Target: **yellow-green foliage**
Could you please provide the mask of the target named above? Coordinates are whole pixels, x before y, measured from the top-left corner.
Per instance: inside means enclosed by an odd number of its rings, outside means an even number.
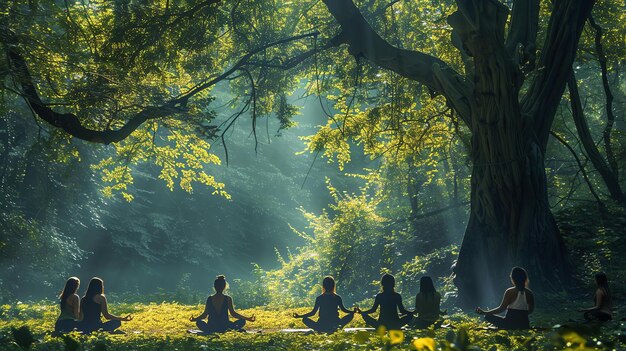
[[[67,350],[66,343],[77,342],[80,350],[425,350],[565,350],[620,349],[621,345],[614,338],[623,331],[606,329],[604,334],[596,336],[585,336],[593,330],[589,328],[573,329],[564,329],[558,332],[519,331],[513,332],[478,329],[486,326],[475,317],[469,317],[463,314],[455,314],[444,322],[454,324],[454,329],[448,328],[414,331],[338,333],[331,335],[310,335],[279,333],[278,328],[305,328],[300,321],[291,317],[294,312],[303,313],[307,308],[276,310],[258,308],[240,311],[245,315],[257,315],[257,322],[248,323],[247,330],[264,329],[263,333],[242,333],[232,332],[220,335],[196,336],[186,333],[187,329],[195,328],[194,324],[188,321],[189,316],[199,314],[203,306],[181,305],[176,303],[144,304],[115,304],[111,306],[112,312],[119,314],[131,313],[136,318],[129,322],[125,322],[121,329],[126,333],[117,335],[97,333],[88,336],[72,333],[64,338],[50,336],[58,311],[57,304],[40,303],[30,304],[5,305],[0,307],[0,350],[21,350],[13,341],[11,329],[28,326],[38,341],[33,345],[32,350]],[[357,327],[365,325],[358,314],[348,327]]]

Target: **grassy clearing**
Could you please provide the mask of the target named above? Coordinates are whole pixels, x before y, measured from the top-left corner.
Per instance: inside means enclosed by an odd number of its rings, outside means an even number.
[[[302,323],[290,316],[295,312],[304,313],[305,308],[278,311],[258,308],[240,311],[245,315],[256,314],[257,322],[247,324],[247,329],[262,329],[270,332],[257,334],[230,332],[222,335],[196,336],[188,334],[185,330],[196,327],[187,318],[201,311],[203,306],[183,305],[174,303],[146,304],[116,304],[111,307],[114,313],[121,314],[131,313],[135,316],[134,320],[123,324],[121,329],[127,334],[117,335],[97,333],[87,336],[74,333],[62,338],[49,335],[59,310],[55,304],[47,303],[6,305],[0,307],[0,350],[22,350],[14,341],[12,328],[28,327],[37,341],[31,346],[32,350],[200,350],[329,350],[490,350],[618,350],[626,347],[626,325],[617,321],[601,327],[575,325],[555,331],[519,331],[515,332],[483,330],[486,325],[477,318],[460,313],[449,316],[446,322],[453,324],[454,328],[436,329],[383,334],[362,332],[354,333],[339,332],[332,335],[309,335],[280,333],[274,331],[284,328],[303,328]],[[550,320],[540,314],[533,319],[535,324],[550,325]],[[349,327],[364,326],[363,320],[357,315]]]

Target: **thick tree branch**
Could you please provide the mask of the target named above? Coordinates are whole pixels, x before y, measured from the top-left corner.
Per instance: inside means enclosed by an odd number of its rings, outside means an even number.
[[[7,54],[10,62],[16,74],[14,75],[22,91],[22,95],[28,103],[36,115],[54,127],[60,128],[74,137],[87,141],[106,144],[123,140],[127,137],[142,124],[149,119],[160,118],[183,112],[184,106],[179,99],[172,100],[165,104],[157,107],[153,106],[144,109],[132,117],[120,128],[116,130],[111,130],[97,131],[84,126],[76,115],[71,113],[62,113],[55,111],[42,101],[38,93],[24,58],[20,54],[15,47],[10,47]]]
[[[529,120],[525,122],[532,125],[543,149],[546,147],[551,126],[558,106],[565,88],[569,73],[577,52],[578,42],[585,22],[589,15],[596,0],[557,0],[549,21],[548,30],[539,62],[534,78],[528,91],[522,100],[522,114]]]
[[[460,115],[466,124],[470,125],[470,104],[468,98],[471,94],[471,85],[443,61],[435,57],[416,51],[406,50],[393,46],[381,37],[376,32],[367,22],[352,0],[324,0],[324,2],[341,27],[341,32],[335,44],[339,45],[344,43],[349,45],[349,53],[356,57],[362,56],[379,66],[393,71],[406,78],[420,82],[432,90],[445,96],[450,104]]]
[[[14,38],[10,33],[6,33],[2,40],[15,77],[22,92],[21,94],[38,116],[51,125],[62,129],[69,134],[76,138],[91,142],[107,144],[120,141],[126,138],[147,120],[166,117],[185,112],[187,103],[190,98],[223,80],[227,79],[230,75],[246,66],[254,55],[271,47],[308,37],[317,36],[318,32],[314,32],[283,39],[263,45],[247,53],[230,68],[218,76],[202,83],[193,88],[189,91],[159,106],[148,106],[128,119],[121,128],[114,130],[95,130],[84,126],[76,115],[71,113],[63,113],[55,111],[42,101],[40,97],[25,60],[19,52]],[[309,51],[287,60],[288,65],[293,65],[309,57],[313,54]]]
[[[539,13],[539,0],[515,0],[513,4],[510,27],[506,41],[506,48],[510,55],[517,58],[517,64],[521,66],[526,66],[530,68],[534,66],[536,55],[536,42],[538,29]]]
[[[595,31],[594,39],[596,52],[601,69],[602,81],[606,99],[605,108],[607,116],[607,124],[603,132],[603,138],[609,164],[613,172],[617,178],[619,170],[613,149],[612,147],[611,138],[612,129],[615,121],[615,117],[613,111],[613,100],[614,98],[609,84],[608,77],[607,61],[602,42],[602,38],[603,30],[601,26],[596,23],[591,13],[589,16],[589,22]]]
[[[620,185],[617,175],[613,172],[600,153],[591,135],[589,127],[585,118],[574,72],[570,68],[570,76],[568,80],[568,86],[573,117],[580,140],[590,160],[601,176],[609,192],[612,199],[621,204],[626,204],[626,199]]]

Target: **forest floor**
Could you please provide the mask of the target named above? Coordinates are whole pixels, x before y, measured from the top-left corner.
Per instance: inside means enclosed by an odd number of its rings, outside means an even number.
[[[115,304],[111,306],[112,312],[123,315],[130,313],[135,317],[132,321],[123,323],[121,329],[125,334],[94,333],[88,336],[74,333],[62,337],[52,336],[51,332],[58,312],[58,305],[47,302],[0,306],[0,350],[22,350],[18,344],[27,343],[28,335],[16,336],[13,330],[27,326],[34,338],[30,350],[92,350],[96,351],[117,350],[256,350],[471,350],[615,350],[626,349],[626,323],[616,321],[600,325],[569,323],[553,329],[559,319],[566,321],[578,315],[572,311],[562,310],[558,316],[548,316],[539,312],[533,315],[532,323],[547,329],[524,331],[500,331],[492,330],[476,316],[469,316],[460,312],[448,316],[444,322],[445,328],[384,333],[372,332],[338,332],[332,335],[289,333],[279,332],[284,328],[305,328],[301,322],[291,317],[294,312],[303,313],[305,308],[279,310],[257,309],[240,310],[243,315],[256,315],[257,320],[245,327],[251,331],[264,331],[255,333],[231,332],[219,335],[193,335],[188,333],[187,329],[195,329],[194,323],[188,321],[189,316],[200,313],[203,306],[183,305],[174,303],[128,304]],[[357,315],[347,327],[364,327],[364,321]]]

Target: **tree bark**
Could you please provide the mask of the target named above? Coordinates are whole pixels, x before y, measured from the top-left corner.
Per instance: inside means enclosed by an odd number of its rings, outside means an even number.
[[[559,0],[554,2],[554,7],[549,22],[545,40],[534,76],[528,91],[524,96],[521,103],[522,113],[526,123],[533,124],[542,149],[546,149],[549,134],[557,108],[560,103],[569,75],[569,71],[575,59],[579,40],[582,30],[596,0]]]
[[[523,58],[516,54],[520,45],[532,51],[537,31],[537,1],[515,1],[513,27],[509,31],[510,38],[505,41],[505,25],[509,12],[507,7],[494,0],[457,0],[458,10],[447,19],[453,28],[452,37],[457,47],[473,59],[474,66],[470,77],[464,79],[431,56],[394,47],[385,41],[370,27],[351,0],[323,0],[342,28],[341,43],[349,44],[352,55],[362,56],[383,67],[415,80],[444,95],[472,131],[472,151],[471,214],[454,271],[461,301],[473,305],[489,300],[492,304],[495,296],[501,294],[503,287],[509,285],[507,275],[512,266],[519,265],[528,269],[531,278],[540,287],[550,290],[559,290],[570,278],[570,267],[564,244],[549,207],[544,162],[545,148],[555,112],[564,90],[570,68],[573,62],[582,28],[595,1],[589,0],[556,0],[542,54],[523,104],[519,102],[519,88],[523,79],[521,66],[532,61],[532,52],[525,53]]]
[[[504,44],[504,24],[507,14],[506,8],[498,3],[488,1],[468,2],[449,18],[450,23],[463,41],[464,45],[474,58],[474,82],[472,116],[472,152],[473,166],[471,186],[471,208],[470,217],[455,268],[455,280],[462,302],[473,304],[497,301],[504,288],[510,284],[507,277],[512,266],[521,266],[527,269],[532,280],[551,290],[557,290],[561,287],[560,282],[569,276],[569,265],[563,241],[549,208],[544,161],[544,150],[530,125],[525,123],[521,113],[518,83],[520,79],[517,60],[509,54]]]

